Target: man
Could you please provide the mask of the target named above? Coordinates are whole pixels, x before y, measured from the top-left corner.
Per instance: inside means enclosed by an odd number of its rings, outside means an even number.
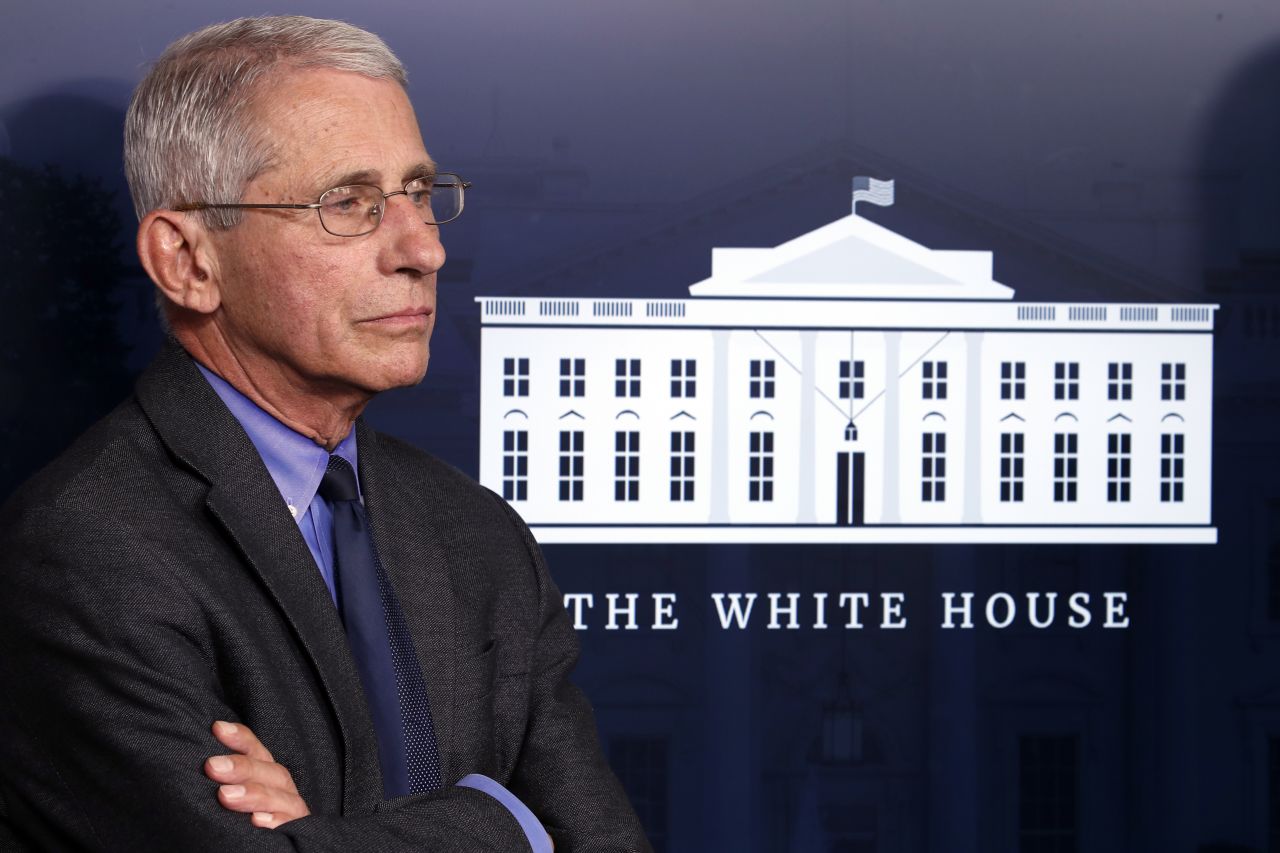
[[[398,60],[373,35],[339,22],[265,17],[210,27],[175,42],[140,84],[126,120],[126,167],[139,216],[138,255],[157,287],[173,339],[138,382],[135,394],[17,494],[0,520],[0,684],[0,794],[10,847],[65,850],[540,850],[625,851],[650,849],[602,756],[588,705],[567,679],[577,655],[576,637],[533,539],[507,504],[435,459],[369,429],[358,417],[374,393],[419,382],[426,370],[442,251],[438,225],[461,212],[463,182],[439,175],[421,140]]]

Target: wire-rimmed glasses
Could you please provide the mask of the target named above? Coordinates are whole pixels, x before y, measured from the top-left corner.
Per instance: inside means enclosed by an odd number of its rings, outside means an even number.
[[[335,187],[324,192],[316,202],[308,204],[269,203],[209,203],[201,202],[175,205],[175,211],[193,211],[207,209],[313,209],[318,212],[323,229],[334,236],[353,237],[365,235],[376,229],[382,220],[386,208],[385,200],[396,195],[405,195],[419,212],[425,224],[440,225],[456,219],[462,213],[465,190],[472,185],[454,173],[441,173],[411,180],[400,190],[384,193],[380,187],[358,184]]]

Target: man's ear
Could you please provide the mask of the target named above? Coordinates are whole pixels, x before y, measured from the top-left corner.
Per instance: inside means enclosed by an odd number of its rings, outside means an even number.
[[[142,265],[151,279],[170,302],[196,313],[211,314],[219,307],[221,299],[220,286],[211,235],[198,216],[167,210],[153,210],[140,221],[137,236],[137,251]]]

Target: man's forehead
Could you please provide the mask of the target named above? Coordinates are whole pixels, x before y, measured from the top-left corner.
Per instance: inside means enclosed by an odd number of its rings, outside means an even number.
[[[327,68],[283,68],[260,83],[254,94],[252,106],[260,119],[269,119],[274,116],[331,110],[348,111],[364,106],[371,106],[375,103],[393,105],[411,114],[412,108],[405,90],[395,79],[370,77],[356,72]]]
[[[355,73],[328,69],[302,69],[287,72],[255,101],[255,117],[266,126],[277,156],[272,178],[287,178],[292,189],[321,191],[337,186],[361,183],[392,189],[414,178],[434,175],[437,166],[425,149],[413,109],[403,88],[393,80],[369,78]]]

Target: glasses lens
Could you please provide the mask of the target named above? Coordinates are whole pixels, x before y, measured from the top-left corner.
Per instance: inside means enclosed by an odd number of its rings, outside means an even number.
[[[374,186],[353,185],[334,188],[324,193],[319,200],[319,213],[323,227],[332,234],[339,236],[358,236],[370,232],[377,227],[382,215],[383,197],[381,191]]]
[[[435,176],[433,183],[426,180],[413,181],[405,187],[409,197],[422,212],[424,222],[431,224],[443,224],[457,218],[461,214],[463,203],[463,190],[461,178],[452,174],[445,173]]]

